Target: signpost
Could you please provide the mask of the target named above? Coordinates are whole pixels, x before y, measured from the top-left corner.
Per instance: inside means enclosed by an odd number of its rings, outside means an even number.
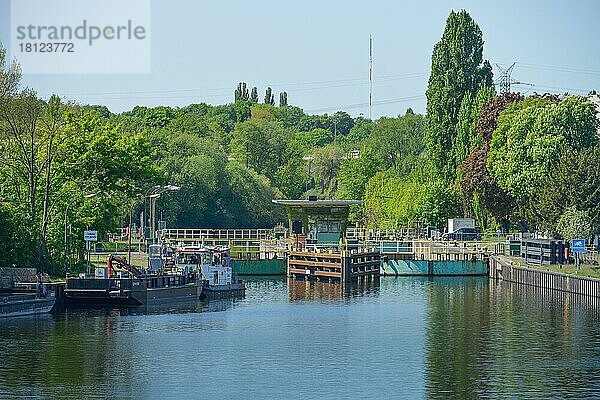
[[[96,242],[98,239],[98,231],[94,230],[85,230],[84,233],[84,239],[86,243],[87,257],[87,275],[89,276],[91,272],[90,252],[91,250],[91,242]]]
[[[573,239],[572,242],[571,247],[571,251],[575,253],[576,259],[576,269],[579,270],[579,254],[581,253],[585,253],[586,251],[586,246],[585,248],[586,240],[584,239]]]
[[[97,240],[98,231],[94,230],[85,230],[84,233],[84,240],[87,242],[97,241],[98,239]]]

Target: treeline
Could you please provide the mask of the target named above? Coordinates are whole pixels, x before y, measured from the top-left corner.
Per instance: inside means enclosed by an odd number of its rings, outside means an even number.
[[[4,49],[0,53],[0,265],[34,266],[60,276],[66,248],[69,264],[83,260],[83,230],[87,227],[98,229],[101,237],[129,223],[128,214],[138,226],[146,195],[157,185],[178,185],[181,190],[165,192],[157,201],[157,213],[172,227],[271,227],[285,220],[284,210],[270,202],[275,198],[365,199],[364,207],[356,207],[351,216],[355,223],[372,228],[393,229],[428,225],[442,229],[448,217],[471,216],[487,231],[510,230],[527,225],[532,230],[544,230],[568,238],[600,231],[600,150],[598,146],[598,123],[595,106],[582,96],[523,96],[513,93],[495,94],[490,64],[483,59],[483,40],[481,30],[465,11],[450,13],[441,40],[434,46],[425,117],[409,110],[396,117],[373,121],[340,111],[330,115],[308,115],[299,107],[287,104],[287,92],[280,93],[280,106],[275,106],[274,92],[268,87],[262,103],[258,102],[258,90],[241,82],[234,91],[234,103],[222,105],[192,104],[182,108],[139,106],[120,114],[111,113],[105,106],[79,106],[54,96],[45,102],[29,89],[21,89],[18,64],[7,65]]]
[[[490,64],[483,59],[483,40],[481,31],[466,11],[450,12],[441,40],[433,48],[432,68],[427,90],[427,111],[422,138],[425,143],[424,150],[412,165],[411,171],[392,168],[379,172],[368,182],[365,203],[366,223],[374,227],[395,228],[404,226],[427,225],[443,228],[446,218],[454,216],[474,217],[481,228],[490,231],[519,229],[545,232],[569,240],[575,237],[589,238],[591,234],[600,232],[600,158],[598,122],[596,105],[583,96],[534,95],[526,98],[516,93],[495,94]],[[401,157],[410,157],[410,152],[402,146]]]

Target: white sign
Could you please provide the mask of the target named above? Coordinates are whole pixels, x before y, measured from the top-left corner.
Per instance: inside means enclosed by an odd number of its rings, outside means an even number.
[[[94,230],[87,230],[85,231],[84,232],[84,240],[87,241],[97,241],[98,232]]]

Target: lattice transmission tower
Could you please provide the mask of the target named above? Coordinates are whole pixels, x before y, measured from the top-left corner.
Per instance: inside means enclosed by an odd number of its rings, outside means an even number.
[[[495,83],[499,88],[500,94],[505,93],[511,93],[511,84],[516,85],[521,85],[534,86],[533,84],[519,81],[511,80],[511,74],[517,62],[513,62],[513,63],[510,67],[506,69],[498,64],[496,66],[499,72],[499,76],[497,78]]]

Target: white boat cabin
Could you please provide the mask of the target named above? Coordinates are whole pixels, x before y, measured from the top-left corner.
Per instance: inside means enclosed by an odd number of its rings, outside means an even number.
[[[174,249],[175,261],[175,265],[180,272],[185,273],[200,271],[202,275],[202,280],[207,281],[209,285],[227,285],[232,283],[232,271],[230,253],[229,248],[189,247],[182,247]]]

